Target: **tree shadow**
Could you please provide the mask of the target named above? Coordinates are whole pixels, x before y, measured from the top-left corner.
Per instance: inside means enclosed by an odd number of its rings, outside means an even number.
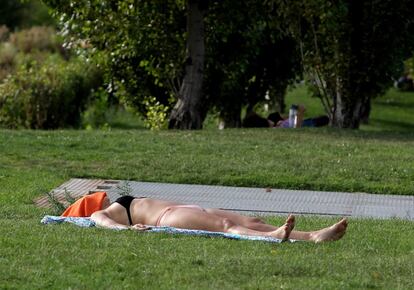
[[[408,108],[406,107],[413,107],[414,105],[414,101],[409,100],[400,101],[402,100],[376,100],[374,104],[376,106],[390,107],[395,108],[401,109],[403,110]]]
[[[303,128],[300,130],[305,130],[313,134],[318,135],[331,136],[339,138],[354,138],[371,140],[392,141],[407,141],[409,142],[414,141],[414,129],[411,124],[403,124],[407,130],[396,130],[391,128],[377,131],[365,130],[341,129],[329,127],[317,128]],[[399,124],[394,126],[403,127]],[[388,122],[387,120],[383,122]],[[408,129],[412,129],[411,131]]]
[[[110,123],[110,127],[113,129],[124,130],[148,130],[145,126],[137,124],[133,124],[124,122],[115,121]]]
[[[372,118],[369,123],[379,124],[377,125],[383,128],[391,128],[388,130],[395,130],[404,133],[410,132],[410,131],[414,133],[414,124],[412,123],[401,121],[392,120],[386,119],[388,120],[376,118]]]

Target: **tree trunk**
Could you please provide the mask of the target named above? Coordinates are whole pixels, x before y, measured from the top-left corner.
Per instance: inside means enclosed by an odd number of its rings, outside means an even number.
[[[362,104],[361,115],[361,123],[364,124],[369,124],[369,119],[371,111],[371,98],[368,98],[364,104]]]
[[[204,35],[204,21],[203,16],[204,8],[200,4],[200,0],[187,0],[187,30],[188,34],[187,45],[187,58],[185,68],[185,75],[179,93],[177,102],[171,113],[169,121],[169,129],[202,129],[202,115],[200,110],[203,94],[202,89],[205,52]]]
[[[269,92],[271,105],[271,111],[277,111],[280,113],[285,113],[286,109],[286,104],[285,99],[286,91],[288,84],[287,82],[279,81],[276,85],[272,86]]]
[[[366,105],[369,101],[366,93],[362,72],[365,71],[365,56],[361,48],[363,48],[363,30],[361,24],[364,1],[352,0],[349,3],[349,13],[348,11],[349,23],[353,25],[349,35],[349,50],[345,50],[349,58],[348,66],[345,75],[336,78],[336,83],[333,90],[334,94],[334,108],[333,117],[331,121],[334,127],[356,129],[358,129],[360,124],[362,115]]]
[[[358,129],[360,124],[361,119],[361,115],[365,102],[365,98],[358,95],[353,94],[352,90],[341,90],[337,88],[336,97],[335,95],[336,106],[335,106],[331,122],[333,127],[354,129]]]

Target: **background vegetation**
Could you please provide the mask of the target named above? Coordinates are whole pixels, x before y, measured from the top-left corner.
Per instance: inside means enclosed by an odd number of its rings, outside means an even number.
[[[41,1],[6,1],[1,13],[16,16],[3,19],[4,27],[0,29],[0,77],[6,82],[5,76],[24,71],[30,75],[28,59],[34,59],[39,63],[38,70],[46,56],[39,58],[39,51],[62,55],[66,61],[79,60],[77,65],[84,65],[83,71],[91,70],[101,75],[85,80],[79,96],[83,101],[72,101],[80,116],[89,105],[82,127],[106,127],[107,109],[112,106],[114,111],[125,105],[136,110],[145,121],[146,126],[153,129],[162,128],[169,122],[169,127],[182,128],[201,128],[211,114],[216,115],[226,127],[241,127],[241,117],[256,110],[256,106],[267,102],[272,110],[285,111],[287,86],[303,78],[311,90],[311,95],[320,99],[325,114],[329,116],[333,126],[348,128],[359,128],[361,120],[365,125],[369,120],[372,99],[385,93],[402,72],[403,61],[412,56],[413,49],[411,9],[410,1],[404,1],[396,5],[391,1],[366,0],[358,4],[354,1],[346,0],[338,2],[314,0],[306,3],[290,1],[268,1],[261,3],[254,1],[185,1],[179,0],[138,2],[134,0],[104,1],[42,1],[52,7],[59,27],[59,38],[51,28],[28,28],[39,23],[55,27],[54,20],[46,14],[47,8]],[[54,125],[43,125],[23,120],[11,125],[13,110],[27,111],[27,103],[33,103],[30,107],[36,107],[39,98],[34,91],[16,91],[17,87],[25,87],[16,78],[7,86],[5,95],[25,95],[25,101],[16,102],[13,109],[4,108],[2,126],[36,128],[79,127],[81,122],[63,118]],[[40,74],[34,86],[47,88],[51,76]],[[73,77],[67,76],[67,88],[75,84],[70,80],[82,78],[73,70],[59,72],[65,75],[75,73]],[[54,98],[62,99],[56,103],[66,104],[68,97],[62,95],[65,89],[57,88]],[[52,109],[41,115],[62,115]],[[196,53],[191,50],[198,48],[195,38],[204,48]],[[33,11],[30,17],[19,17],[28,11]],[[202,22],[201,33],[193,27]],[[199,11],[196,21],[192,15],[194,11]],[[200,59],[194,59],[195,55],[200,55]],[[99,69],[92,68],[98,63]]]
[[[267,1],[260,3],[256,1],[200,1],[196,0],[146,1],[123,0],[117,1],[76,1],[66,2],[47,0],[48,5],[55,10],[65,31],[70,35],[69,41],[72,45],[81,39],[89,42],[95,49],[108,56],[108,73],[118,92],[137,108],[146,111],[145,100],[150,97],[154,98],[170,110],[169,127],[176,128],[199,129],[210,110],[218,111],[228,127],[239,127],[241,112],[246,108],[249,113],[259,101],[263,101],[266,96],[283,111],[284,107],[283,98],[287,85],[296,78],[305,78],[313,89],[312,94],[320,98],[333,126],[343,128],[359,128],[360,122],[369,119],[371,99],[383,94],[401,74],[403,61],[413,55],[413,22],[411,16],[414,8],[410,1],[403,1],[396,5],[391,1],[366,0],[362,1],[345,0],[341,1]]]
[[[58,34],[53,25],[53,20],[50,16],[46,17],[47,8],[38,1],[32,1],[23,3],[6,1],[3,11],[16,16],[16,18],[3,18],[4,25],[0,26],[0,126],[8,128],[52,129],[67,127],[78,128],[82,126],[82,113],[86,110],[87,106],[97,98],[102,98],[97,92],[103,84],[103,71],[97,63],[93,63],[81,55],[76,55],[65,47],[62,36]],[[17,17],[21,14],[27,15],[31,9],[35,10],[32,17]],[[40,22],[51,26],[30,26]]]

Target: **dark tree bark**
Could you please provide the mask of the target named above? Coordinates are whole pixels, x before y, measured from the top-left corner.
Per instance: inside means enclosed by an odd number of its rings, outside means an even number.
[[[335,84],[330,85],[335,88],[333,97],[334,101],[334,111],[332,117],[332,126],[341,128],[358,129],[361,121],[361,115],[367,100],[366,87],[370,85],[364,82],[365,64],[365,56],[363,52],[363,40],[364,36],[361,22],[363,18],[363,5],[362,1],[356,0],[349,0],[349,22],[353,25],[349,33],[349,49],[345,50],[349,57],[349,61],[347,64],[347,73],[341,76],[337,76]]]
[[[368,98],[364,104],[362,104],[361,113],[361,123],[363,124],[367,124],[369,123],[369,119],[371,111],[371,98]]]
[[[336,96],[336,106],[333,113],[332,125],[333,127],[354,129],[358,129],[360,124],[361,116],[361,109],[362,111],[364,101],[363,98],[353,98],[345,95],[338,92]]]
[[[286,109],[286,104],[285,100],[286,90],[288,86],[288,82],[284,82],[278,82],[277,85],[273,86],[270,91],[269,93],[271,101],[272,108],[271,111],[277,111],[281,113],[285,113]]]
[[[201,112],[201,106],[203,95],[202,89],[205,53],[204,32],[204,23],[203,16],[205,9],[201,3],[201,0],[188,0],[187,5],[187,29],[188,33],[187,48],[187,59],[185,67],[185,75],[179,93],[177,102],[171,113],[169,121],[169,129],[201,129],[203,120]]]

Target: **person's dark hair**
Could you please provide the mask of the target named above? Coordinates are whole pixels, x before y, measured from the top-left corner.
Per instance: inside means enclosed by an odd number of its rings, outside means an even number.
[[[269,114],[267,118],[269,120],[275,123],[276,125],[277,123],[278,122],[282,120],[284,120],[281,116],[279,112],[275,112],[270,114]]]
[[[256,128],[269,127],[268,120],[260,116],[253,112],[246,116],[242,123],[242,127],[247,128]]]

